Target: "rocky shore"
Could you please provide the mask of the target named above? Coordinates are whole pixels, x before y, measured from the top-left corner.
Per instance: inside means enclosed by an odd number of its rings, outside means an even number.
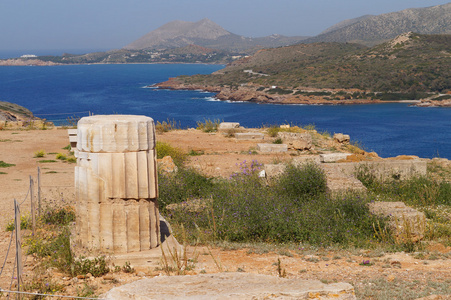
[[[413,106],[422,107],[451,107],[451,99],[448,100],[444,100],[440,101],[436,100],[422,100],[418,103]]]
[[[18,58],[16,59],[10,59],[0,60],[0,66],[49,66],[60,65],[60,64],[52,62],[48,62],[37,59],[22,59]]]
[[[261,90],[256,86],[241,86],[236,88],[216,86],[211,86],[195,84],[186,84],[175,78],[169,78],[167,81],[153,85],[161,89],[182,90],[201,90],[216,93],[215,98],[226,101],[254,102],[259,103],[284,104],[326,105],[364,104],[370,104],[386,102],[386,101],[363,99],[345,99],[345,96],[338,100],[330,100],[323,96],[315,95],[302,95],[293,93],[289,94],[275,94],[269,93],[265,90]]]

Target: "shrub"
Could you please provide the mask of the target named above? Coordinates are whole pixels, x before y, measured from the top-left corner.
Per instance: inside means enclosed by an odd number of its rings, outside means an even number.
[[[197,128],[195,128],[204,132],[213,132],[217,131],[218,128],[221,121],[218,119],[213,120],[213,121],[209,119],[204,119],[204,121],[197,121]]]
[[[158,133],[162,133],[181,128],[181,125],[174,120],[170,121],[172,120],[167,119],[167,121],[159,122],[158,120],[157,123],[155,126],[156,132]]]
[[[45,150],[39,150],[34,153],[34,157],[38,158],[43,157],[44,157],[46,153],[45,154]]]
[[[281,138],[278,138],[274,140],[273,143],[274,144],[282,144],[283,142]]]
[[[66,155],[65,155],[61,153],[57,153],[56,155],[56,159],[62,160],[66,160],[67,159]]]
[[[171,156],[174,162],[178,167],[182,166],[185,161],[187,157],[187,154],[182,151],[181,149],[174,147],[167,143],[163,142],[158,142],[157,140],[156,146],[157,158],[160,159],[166,156]]]
[[[308,163],[300,167],[292,165],[288,165],[285,171],[277,180],[278,187],[281,194],[283,194],[296,201],[303,201],[309,198],[318,196],[326,192],[326,177],[323,169],[314,163]]]
[[[30,216],[28,215],[22,215],[20,219],[20,228],[23,229],[30,229],[31,227],[31,223]],[[6,227],[6,231],[14,231],[15,229],[15,222],[13,219],[12,221],[8,223]]]
[[[268,135],[271,137],[276,137],[278,133],[279,132],[281,131],[280,127],[276,125],[271,125],[267,130]]]
[[[204,197],[209,197],[213,186],[212,180],[202,175],[193,169],[181,167],[175,174],[158,174],[159,194],[159,202],[162,204],[160,208],[161,212],[165,212],[165,207],[170,204],[175,203],[180,203],[188,200],[189,199]]]
[[[110,271],[107,266],[106,261],[104,256],[100,256],[93,259],[89,259],[84,257],[80,257],[80,258],[75,260],[71,267],[71,275],[74,276],[81,275],[85,275],[89,273],[93,276],[96,277],[102,276]]]
[[[187,206],[182,206],[170,215],[176,233],[181,225],[191,241],[219,240],[237,242],[305,242],[322,246],[334,244],[359,246],[357,245],[367,245],[375,240],[373,222],[384,225],[384,221],[370,214],[367,204],[370,200],[357,194],[349,194],[334,198],[327,197],[325,193],[325,181],[323,172],[315,165],[306,165],[302,167],[289,166],[286,173],[268,187],[266,182],[256,176],[259,165],[256,161],[250,163],[242,162],[241,172],[227,180],[221,179],[210,180],[197,173],[176,174],[175,176],[159,176],[160,200],[164,207],[170,203],[179,203],[193,198],[212,199],[205,202],[201,209],[194,209]]]
[[[42,221],[44,224],[53,225],[67,225],[72,222],[75,221],[75,213],[74,208],[70,206],[66,206],[58,208],[47,206],[42,213],[41,217]]]
[[[361,165],[356,171],[357,178],[371,191],[380,195],[385,195],[395,200],[402,201],[408,204],[421,206],[438,205],[451,205],[451,183],[444,181],[439,181],[427,176],[416,176],[403,180],[399,180],[393,179],[384,181],[376,176],[374,170],[371,170],[367,165]]]

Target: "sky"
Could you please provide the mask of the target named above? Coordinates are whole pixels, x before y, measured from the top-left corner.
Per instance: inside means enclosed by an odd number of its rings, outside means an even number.
[[[230,32],[249,37],[257,37],[278,34],[290,36],[313,36],[338,22],[368,14],[376,15],[410,8],[440,5],[451,1],[429,0],[379,0],[375,1],[361,0],[0,0],[0,51],[25,50],[45,50],[49,49],[74,52],[88,50],[102,50],[119,49],[164,24],[174,20],[197,21],[204,18],[208,18]]]

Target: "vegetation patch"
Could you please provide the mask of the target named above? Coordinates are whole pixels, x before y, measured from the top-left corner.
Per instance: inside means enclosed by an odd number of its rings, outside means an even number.
[[[187,158],[187,154],[180,149],[176,147],[174,147],[167,143],[158,141],[156,143],[156,147],[155,147],[157,154],[157,158],[160,159],[164,158],[166,156],[171,156],[174,162],[177,166],[181,166],[186,160]]]
[[[7,162],[1,161],[0,162],[0,168],[5,168],[15,166],[15,164],[5,163]]]
[[[367,204],[370,200],[360,195],[351,194],[336,198],[331,198],[326,194],[324,173],[318,168],[312,165],[301,167],[290,166],[287,171],[268,186],[257,175],[259,163],[253,162],[242,162],[242,171],[231,178],[210,180],[192,170],[179,169],[176,175],[160,175],[159,180],[161,211],[169,217],[174,224],[182,224],[190,241],[213,241],[218,240],[232,242],[267,242],[271,243],[302,242],[318,245],[330,245],[334,244],[359,246],[368,245],[374,242],[372,223],[385,221],[369,214]],[[211,199],[195,209],[187,205],[181,205],[169,211],[164,208],[169,204],[185,202],[196,198]],[[174,225],[176,232],[181,228]]]
[[[177,123],[177,121],[167,119],[167,121],[159,122],[158,120],[157,123],[155,126],[156,132],[162,134],[160,133],[168,132],[174,130],[180,129],[181,127],[180,122]]]
[[[204,121],[198,121],[196,130],[197,129],[207,133],[210,132],[216,132],[221,122],[219,119],[212,120],[208,119],[204,119]]]
[[[35,152],[34,151],[34,156],[35,158],[39,158],[44,157],[46,153],[45,150],[39,150]]]

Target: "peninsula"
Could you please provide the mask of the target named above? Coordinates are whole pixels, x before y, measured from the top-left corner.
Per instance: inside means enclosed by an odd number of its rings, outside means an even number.
[[[180,89],[200,89],[217,93],[216,97],[221,100],[240,101],[250,101],[262,103],[299,104],[342,104],[377,103],[385,101],[423,100],[422,106],[432,103],[446,106],[451,98],[451,71],[447,66],[451,65],[451,35],[425,35],[410,32],[399,36],[385,43],[370,48],[359,44],[343,43],[324,43],[302,44],[277,48],[260,50],[254,55],[232,62],[225,68],[209,75],[180,76],[156,85],[161,88]]]

